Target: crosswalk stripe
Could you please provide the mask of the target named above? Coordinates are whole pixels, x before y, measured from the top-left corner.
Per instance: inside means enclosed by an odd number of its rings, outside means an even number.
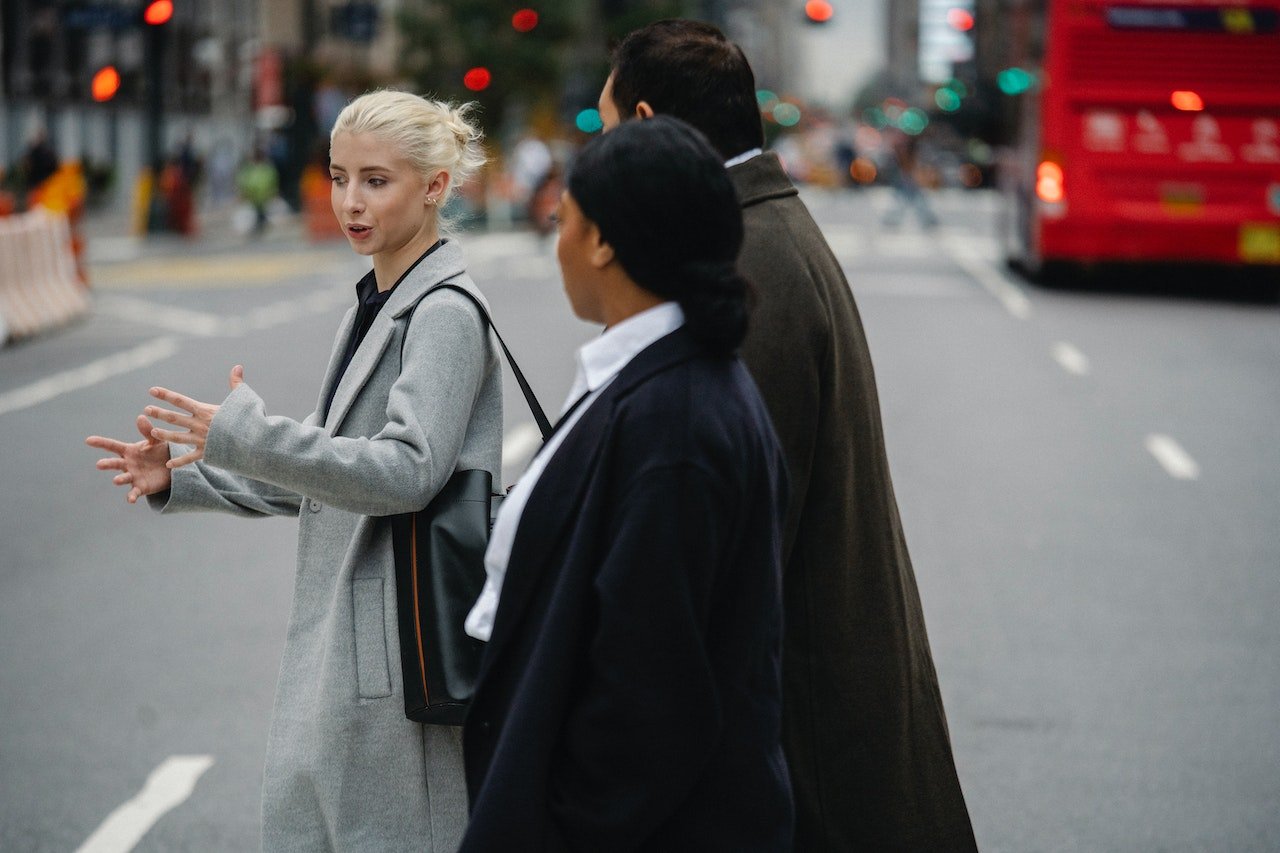
[[[142,838],[161,817],[190,797],[200,776],[215,762],[210,755],[180,755],[167,758],[148,777],[142,789],[136,796],[115,809],[78,849],[75,853],[126,853],[134,848]]]
[[[28,408],[70,392],[91,386],[107,379],[145,367],[163,360],[175,354],[178,349],[175,339],[167,336],[149,341],[129,350],[96,360],[80,367],[67,370],[0,394],[0,415]]]
[[[1194,459],[1170,436],[1162,434],[1149,434],[1146,439],[1146,448],[1172,478],[1186,480],[1195,480],[1199,478],[1200,468]]]

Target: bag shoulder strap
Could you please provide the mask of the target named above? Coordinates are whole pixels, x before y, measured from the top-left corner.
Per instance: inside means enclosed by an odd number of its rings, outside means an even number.
[[[483,304],[474,295],[464,288],[446,281],[431,288],[419,298],[419,302],[432,292],[443,289],[453,290],[465,296],[477,309],[489,329],[493,331],[501,346],[506,358],[519,385],[532,415],[545,441],[552,431],[550,423],[528,382]],[[403,353],[403,337],[400,344]]]

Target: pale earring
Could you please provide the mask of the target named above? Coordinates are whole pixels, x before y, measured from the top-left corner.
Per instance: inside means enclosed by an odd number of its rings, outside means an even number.
[[[436,205],[438,200],[436,197],[429,197],[426,199],[428,204],[432,205]]]

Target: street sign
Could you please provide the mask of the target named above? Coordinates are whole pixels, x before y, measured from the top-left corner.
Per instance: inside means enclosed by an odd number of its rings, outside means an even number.
[[[331,29],[338,36],[357,42],[370,42],[377,36],[379,13],[377,6],[370,2],[351,2],[331,8],[330,16]]]
[[[71,29],[125,29],[138,25],[138,11],[133,8],[102,4],[87,4],[64,9],[61,13],[61,21],[64,26]]]

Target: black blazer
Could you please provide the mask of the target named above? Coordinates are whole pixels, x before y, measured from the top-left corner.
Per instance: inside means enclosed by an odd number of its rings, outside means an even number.
[[[650,346],[629,363],[574,426],[536,484],[518,528],[498,610],[464,733],[471,820],[462,851],[781,851],[790,849],[793,824],[790,786],[780,746],[780,527],[787,489],[781,451],[755,386],[738,359],[704,356],[683,327]]]

